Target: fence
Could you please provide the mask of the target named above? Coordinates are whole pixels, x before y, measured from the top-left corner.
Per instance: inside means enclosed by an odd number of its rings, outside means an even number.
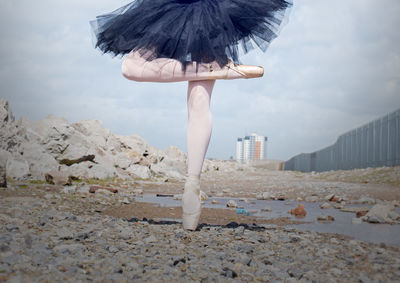
[[[399,109],[380,118],[360,127],[341,135],[334,144],[321,150],[311,153],[297,155],[286,161],[284,166],[285,170],[293,170],[305,172],[318,171],[316,172],[335,170],[386,166],[395,166],[400,165],[400,109]]]

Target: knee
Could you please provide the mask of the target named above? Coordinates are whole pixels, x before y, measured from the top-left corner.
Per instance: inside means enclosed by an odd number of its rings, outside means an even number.
[[[197,92],[195,91],[191,93],[191,94],[189,106],[190,112],[195,113],[201,114],[208,113],[210,112],[209,99],[209,97],[207,93],[201,91]]]
[[[121,66],[122,75],[126,78],[130,80],[137,81],[142,81],[142,67],[134,62],[135,61],[131,59],[127,57],[127,58],[124,59]]]

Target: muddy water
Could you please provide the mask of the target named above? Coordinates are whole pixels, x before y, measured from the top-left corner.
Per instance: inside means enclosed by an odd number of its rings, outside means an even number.
[[[360,224],[352,224],[352,218],[356,217],[355,213],[347,212],[343,212],[338,209],[333,208],[325,209],[320,208],[320,202],[301,202],[307,212],[306,216],[302,218],[296,218],[287,212],[296,207],[300,203],[294,200],[287,200],[283,201],[275,200],[263,200],[249,199],[245,202],[235,198],[212,197],[203,204],[203,207],[226,209],[235,209],[226,207],[226,203],[231,199],[235,200],[239,207],[242,208],[239,212],[251,213],[253,215],[261,218],[270,219],[282,217],[288,217],[294,220],[300,220],[310,222],[306,224],[286,225],[286,227],[290,227],[302,230],[315,231],[325,233],[335,233],[349,236],[368,242],[383,243],[400,247],[400,225],[380,224],[373,224],[364,222]],[[158,197],[155,195],[146,195],[136,198],[136,201],[141,202],[155,203],[155,205],[165,207],[174,207],[182,205],[180,200],[175,200],[171,197]],[[332,216],[336,220],[327,222],[318,221],[317,216],[328,215]],[[348,205],[345,207],[363,207],[368,209],[372,205],[357,205]],[[211,200],[216,200],[220,204],[211,204]],[[272,211],[264,211],[267,207]],[[400,212],[400,208],[397,208],[397,212]]]

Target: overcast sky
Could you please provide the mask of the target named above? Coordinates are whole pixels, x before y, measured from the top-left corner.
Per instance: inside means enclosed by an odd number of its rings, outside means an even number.
[[[288,22],[266,52],[255,50],[241,58],[243,63],[261,65],[266,69],[262,79],[217,81],[212,98],[213,132],[207,156],[224,159],[235,156],[236,138],[253,132],[268,136],[268,158],[286,160],[299,153],[314,151],[334,143],[338,135],[379,117],[400,107],[400,0],[295,0]],[[0,97],[7,98],[17,119],[22,116],[38,121],[50,114],[67,118],[71,122],[87,119],[98,119],[115,134],[139,134],[150,144],[162,148],[174,144],[186,152],[186,83],[140,83],[127,80],[120,73],[121,58],[114,58],[93,48],[89,23],[97,15],[112,11],[131,1],[113,0],[0,0]]]

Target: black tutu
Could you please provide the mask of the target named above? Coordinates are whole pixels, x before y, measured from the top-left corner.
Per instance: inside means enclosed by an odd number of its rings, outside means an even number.
[[[239,49],[246,53],[256,46],[265,51],[272,40],[277,37],[282,22],[288,9],[292,6],[291,0],[136,0],[110,13],[98,16],[95,20],[90,22],[94,36],[95,47],[100,49],[104,53],[110,53],[115,56],[126,54],[133,50],[144,51],[140,54],[147,56],[145,60],[152,60],[156,58],[172,58],[178,60],[185,66],[190,62],[209,63],[215,61],[221,66],[227,64],[229,59],[239,64]]]

